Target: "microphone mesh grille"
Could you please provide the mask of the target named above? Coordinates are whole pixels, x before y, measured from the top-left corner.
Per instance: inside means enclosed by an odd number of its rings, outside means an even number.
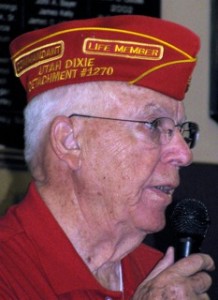
[[[193,236],[194,235],[198,236],[205,237],[208,227],[210,223],[210,220],[206,206],[200,201],[195,199],[184,199],[180,201],[179,201],[175,207],[172,213],[171,218],[171,222],[172,228],[176,234],[189,235]]]

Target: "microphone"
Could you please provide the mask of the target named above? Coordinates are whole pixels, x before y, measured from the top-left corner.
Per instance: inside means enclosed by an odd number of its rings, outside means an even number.
[[[210,222],[210,220],[206,206],[200,201],[195,199],[183,199],[177,203],[171,215],[170,220],[171,227],[173,231],[174,235],[175,259],[175,261],[188,256],[193,253],[200,252],[200,249],[202,242],[206,235]]]

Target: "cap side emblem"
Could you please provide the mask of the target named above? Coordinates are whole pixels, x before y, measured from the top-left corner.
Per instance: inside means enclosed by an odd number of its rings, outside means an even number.
[[[36,48],[21,55],[15,58],[13,64],[14,62],[14,67],[16,76],[19,77],[26,72],[31,69],[47,62],[50,62],[57,59],[62,57],[64,52],[64,42],[60,40],[54,43],[50,43]]]
[[[87,54],[108,56],[112,56],[123,57],[132,59],[155,60],[161,60],[163,56],[164,51],[164,47],[161,45],[152,44],[148,43],[141,43],[129,41],[113,40],[106,39],[86,38],[83,44],[83,53]]]

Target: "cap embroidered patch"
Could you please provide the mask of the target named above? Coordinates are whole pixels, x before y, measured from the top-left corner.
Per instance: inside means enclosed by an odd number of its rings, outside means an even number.
[[[15,73],[20,79],[27,93],[28,100],[45,91],[63,85],[93,81],[123,81],[152,89],[179,100],[183,100],[196,60],[196,55],[200,46],[199,38],[188,29],[180,25],[160,19],[143,16],[128,15],[126,16],[115,16],[81,20],[75,20],[57,24],[49,27],[24,34],[17,38],[11,43],[10,48]]]
[[[38,48],[32,50],[27,53],[23,54],[19,56],[14,60],[14,64],[15,72],[16,76],[19,77],[26,72],[30,70],[30,69],[49,62],[59,59],[63,56],[64,50],[64,43],[63,41],[59,41],[59,42],[48,44]]]
[[[163,46],[151,44],[146,44],[126,41],[112,40],[105,40],[101,39],[87,38],[84,42],[83,48],[83,52],[89,54],[101,55],[108,56],[117,56],[135,59],[156,60],[160,60],[163,56]]]

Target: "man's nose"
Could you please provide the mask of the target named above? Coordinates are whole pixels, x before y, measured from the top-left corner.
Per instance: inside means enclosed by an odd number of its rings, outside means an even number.
[[[166,164],[166,162],[170,163],[169,162],[178,166],[179,167],[186,166],[190,165],[193,159],[193,155],[192,151],[189,146],[184,139],[179,130],[176,130],[174,135],[171,140],[168,144],[163,146],[162,159]]]

